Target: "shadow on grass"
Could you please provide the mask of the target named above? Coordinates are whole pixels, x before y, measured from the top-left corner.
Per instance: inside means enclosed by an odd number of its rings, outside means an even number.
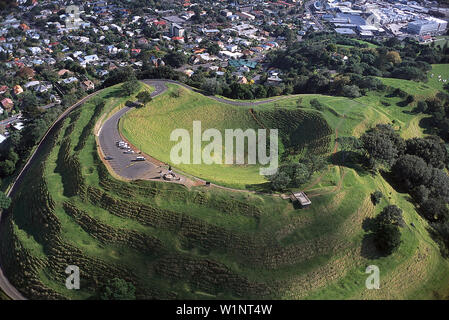
[[[361,250],[361,256],[367,259],[373,260],[379,258],[384,257],[387,255],[381,253],[376,247],[374,241],[375,236],[372,232],[365,235],[362,241]]]
[[[372,232],[374,231],[375,223],[376,219],[374,218],[368,217],[363,220],[362,225],[363,230],[367,232]]]
[[[125,94],[124,90],[123,90],[119,87],[120,88],[115,88],[115,89],[108,92],[104,97],[104,99],[117,98],[123,97]]]
[[[446,245],[442,236],[436,229],[431,226],[429,226],[425,228],[428,232],[430,236],[437,244],[439,248],[441,254],[444,258],[449,259],[449,246]]]
[[[429,117],[422,118],[419,122],[419,125],[422,129],[423,127],[423,132],[424,134],[435,135],[439,135],[439,130],[436,128],[435,127],[433,116],[429,116]]]
[[[390,184],[396,192],[401,193],[408,193],[408,191],[406,187],[397,180],[393,173],[382,170],[379,170],[380,175]]]
[[[363,165],[363,156],[356,152],[352,151],[339,151],[329,157],[329,160],[331,164],[339,166],[347,167],[356,170],[359,175],[363,176],[369,174]]]
[[[254,191],[257,193],[270,193],[272,192],[270,184],[270,182],[263,182],[265,183],[257,184],[249,184],[245,185],[245,187],[247,190]]]

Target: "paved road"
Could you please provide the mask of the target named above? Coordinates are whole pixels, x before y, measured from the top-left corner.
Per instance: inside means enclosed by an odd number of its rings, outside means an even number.
[[[104,157],[112,157],[108,162],[116,174],[126,179],[134,180],[137,179],[158,178],[157,170],[158,166],[148,161],[134,161],[139,154],[124,154],[124,150],[116,146],[116,142],[123,140],[118,129],[120,118],[126,113],[132,109],[132,107],[124,107],[109,118],[102,126],[99,133],[99,143]],[[167,89],[166,83],[171,83],[180,85],[190,90],[197,91],[199,90],[177,81],[169,80],[142,80],[142,82],[155,88],[152,98],[166,91]],[[282,99],[282,97],[274,98],[261,101],[250,102],[246,102],[225,99],[214,96],[207,96],[219,102],[239,106],[253,106],[267,103]],[[133,150],[138,150],[140,146],[132,146]],[[186,177],[181,176],[182,181]]]
[[[306,2],[305,5],[306,12],[311,16],[314,21],[316,26],[321,30],[324,30],[324,28],[322,24],[319,20],[316,15],[314,15],[311,9],[311,8],[316,1],[317,0],[313,0]]]
[[[113,170],[119,175],[127,179],[134,179],[143,177],[146,172],[155,168],[157,166],[148,161],[135,161],[137,154],[123,154],[124,150],[117,147],[116,142],[122,140],[118,128],[119,121],[122,116],[132,108],[128,107],[124,107],[107,120],[100,129],[99,136],[99,141],[102,152],[105,157],[112,157],[112,160],[108,160],[109,163]],[[164,82],[160,81],[155,81],[145,80],[143,82],[154,87],[156,89],[150,94],[154,97],[164,92],[167,88]]]
[[[155,171],[156,166],[148,161],[136,162],[130,160],[135,159],[136,155],[131,155],[123,154],[123,150],[116,147],[116,141],[122,140],[121,139],[118,129],[119,118],[132,108],[126,107],[116,113],[104,123],[99,133],[100,146],[106,156],[110,156],[114,158],[110,163],[115,172],[119,175],[129,179],[135,179],[142,176],[146,171]],[[30,168],[32,163],[41,154],[47,136],[55,130],[55,125],[61,121],[72,111],[81,105],[88,99],[102,91],[103,90],[99,90],[85,97],[64,111],[60,116],[48,130],[33,153],[16,178],[7,194],[10,198],[14,195]],[[25,300],[26,298],[15,288],[10,283],[4,274],[1,268],[1,260],[0,262],[0,287],[12,300]],[[172,83],[181,85],[191,90],[198,91],[198,90],[182,83],[170,80],[143,80],[143,82],[156,88],[152,95],[154,97],[162,93],[167,89],[166,83]],[[209,96],[217,101],[238,106],[246,106],[257,105],[274,101],[282,98],[275,98],[262,101],[252,102],[242,102],[224,99],[213,96]],[[2,222],[2,212],[0,212],[0,225]],[[225,189],[233,190],[228,188]]]

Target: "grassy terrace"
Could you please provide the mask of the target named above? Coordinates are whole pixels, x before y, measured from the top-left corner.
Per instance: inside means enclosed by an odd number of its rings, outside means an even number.
[[[427,233],[427,224],[416,212],[407,195],[396,192],[380,174],[375,176],[346,167],[330,167],[316,184],[306,186],[314,204],[307,210],[295,210],[290,202],[267,196],[198,187],[189,190],[182,186],[150,181],[123,182],[112,178],[98,158],[94,134],[83,135],[87,128],[92,131],[94,123],[132,97],[117,97],[118,87],[113,87],[100,94],[108,102],[99,114],[90,102],[67,118],[27,177],[13,203],[10,217],[0,233],[3,265],[10,280],[30,298],[56,298],[89,299],[106,280],[116,276],[135,283],[138,298],[178,298],[199,299],[203,298],[372,299],[436,298],[448,296],[449,263],[439,255],[439,249]],[[141,149],[156,157],[165,153],[162,142],[174,125],[189,128],[192,120],[201,115],[204,126],[233,127],[252,127],[256,125],[247,108],[222,105],[184,91],[180,98],[171,97],[169,93],[158,97],[147,107],[131,112],[122,124],[125,135],[139,147],[139,138],[143,143],[156,142]],[[374,93],[368,96],[353,100],[335,97],[304,95],[301,110],[297,106],[297,96],[254,108],[260,122],[269,124],[273,119],[270,115],[280,109],[323,116],[334,135],[337,128],[339,136],[360,134],[375,123],[395,120],[403,135],[412,136],[424,134],[416,123],[420,116],[408,113],[412,106],[400,107],[394,104],[400,100]],[[389,257],[379,257],[374,249],[369,231],[363,229],[367,219],[374,217],[386,204],[395,204],[402,208],[407,226],[402,229],[402,243],[398,251]],[[65,290],[65,268],[68,264],[79,265],[81,272],[81,290]],[[365,290],[365,267],[372,264],[379,265],[381,272],[381,290]],[[253,182],[260,177],[247,167],[235,169],[239,178]],[[370,194],[378,189],[386,196],[378,206],[371,205]],[[316,97],[329,108],[323,111],[312,110],[309,101]],[[391,106],[385,107],[379,101],[391,101]],[[208,168],[198,174],[203,177]]]

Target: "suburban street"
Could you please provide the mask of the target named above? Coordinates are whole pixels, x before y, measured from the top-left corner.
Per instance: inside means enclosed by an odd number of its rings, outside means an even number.
[[[313,6],[316,1],[317,0],[312,0],[305,3],[305,7],[307,14],[309,14],[312,18],[314,20],[315,24],[320,30],[324,30],[324,28],[323,26],[317,17],[313,14],[311,10],[311,6]]]

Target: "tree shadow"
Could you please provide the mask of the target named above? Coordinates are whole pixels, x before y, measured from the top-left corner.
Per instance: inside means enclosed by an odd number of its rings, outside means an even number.
[[[361,250],[360,255],[361,253],[361,256],[367,259],[373,260],[376,259],[386,256],[381,253],[376,247],[374,243],[374,240],[375,236],[372,232],[365,235],[362,241]]]
[[[104,99],[116,98],[117,97],[122,97],[123,95],[124,90],[123,90],[120,88],[115,88],[115,89],[108,92],[104,97]]]
[[[423,132],[426,134],[438,134],[438,131],[434,129],[434,124],[433,117],[425,117],[427,118],[423,118],[419,121],[419,125],[422,129],[423,127]]]
[[[408,193],[409,191],[404,185],[397,180],[393,173],[382,170],[379,171],[381,175],[393,188],[396,192],[401,193]]]
[[[400,107],[405,107],[409,105],[409,102],[406,100],[402,100],[404,101],[397,102],[396,105]]]
[[[356,170],[359,175],[365,175],[369,173],[363,165],[364,157],[358,153],[353,151],[346,151],[342,150],[337,152],[333,154],[329,157],[330,162],[334,165],[347,167]]]
[[[245,185],[245,187],[247,190],[254,191],[257,193],[271,193],[271,186],[270,182],[263,182],[265,183],[255,184],[249,184]]]
[[[439,248],[441,254],[444,258],[449,259],[449,248],[447,247],[442,239],[441,235],[433,228],[429,226],[425,228],[428,232],[430,236],[437,244]]]
[[[374,231],[376,219],[374,218],[368,217],[363,220],[362,225],[363,230],[367,232],[372,232]]]

